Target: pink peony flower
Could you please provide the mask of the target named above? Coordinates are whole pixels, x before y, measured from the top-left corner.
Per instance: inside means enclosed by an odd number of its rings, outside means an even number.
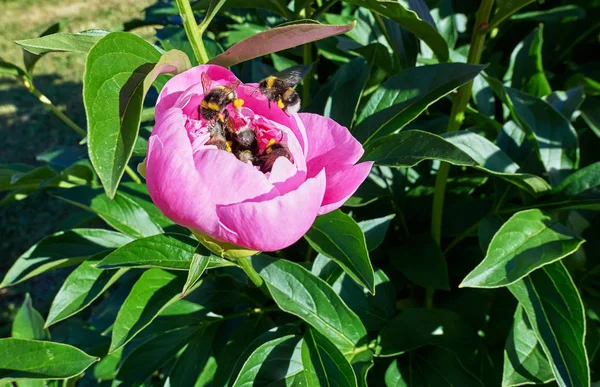
[[[232,153],[207,144],[211,137],[210,122],[199,116],[198,108],[204,98],[201,76],[204,71],[212,80],[214,86],[227,84],[238,80],[230,70],[214,65],[201,65],[175,76],[164,86],[156,105],[156,124],[150,137],[146,163],[146,176],[148,189],[155,205],[171,220],[192,230],[197,237],[212,250],[229,257],[247,256],[257,251],[273,251],[287,247],[302,237],[311,226],[317,216],[337,209],[352,195],[367,176],[372,166],[371,162],[356,163],[363,154],[363,147],[345,128],[328,118],[309,113],[291,114],[285,112],[274,104],[269,109],[267,98],[257,91],[257,84],[240,84],[235,91],[244,104],[241,108],[229,104],[227,109],[236,130],[251,129],[256,135],[259,147],[258,156],[267,154],[272,149],[285,149],[289,157],[277,157],[270,169],[252,162],[240,160]]]

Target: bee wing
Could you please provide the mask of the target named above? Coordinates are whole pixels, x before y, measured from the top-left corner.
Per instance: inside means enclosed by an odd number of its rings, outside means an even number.
[[[296,65],[281,71],[277,73],[273,74],[273,76],[280,79],[285,83],[287,87],[292,87],[296,85],[311,71],[312,65]]]
[[[202,72],[201,75],[201,82],[203,90],[203,94],[206,95],[212,90],[212,80],[208,75],[206,72]]]
[[[240,83],[239,79],[234,81],[230,82],[224,85],[224,87],[231,90],[236,90]]]

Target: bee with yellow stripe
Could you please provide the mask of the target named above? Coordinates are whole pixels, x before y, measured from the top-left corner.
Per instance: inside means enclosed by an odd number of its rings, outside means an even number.
[[[214,121],[218,120],[224,122],[229,114],[226,108],[232,102],[237,108],[243,104],[243,100],[237,98],[235,90],[239,85],[240,81],[233,81],[223,86],[219,85],[212,87],[212,80],[204,71],[201,75],[201,80],[204,96],[204,97],[198,109],[200,116],[209,121]]]
[[[275,101],[276,105],[287,113],[297,113],[300,109],[300,98],[296,91],[293,89],[306,74],[310,70],[310,66],[302,66],[293,66],[278,73],[270,76],[260,81],[258,89],[267,99],[269,108],[271,107],[271,103]]]

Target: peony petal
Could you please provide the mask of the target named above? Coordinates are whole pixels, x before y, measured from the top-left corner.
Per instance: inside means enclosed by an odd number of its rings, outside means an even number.
[[[339,170],[332,172],[326,169],[327,179],[327,187],[319,213],[319,215],[325,214],[341,207],[344,203],[358,188],[367,177],[372,167],[373,162],[365,162],[352,166],[344,170]]]
[[[307,180],[296,190],[267,201],[255,202],[251,201],[227,206],[218,206],[217,213],[223,224],[234,231],[237,235],[229,242],[255,250],[266,251],[275,251],[286,247],[294,243],[301,238],[312,225],[317,215],[325,190],[325,175],[324,170],[314,178]]]
[[[306,172],[303,170],[298,170],[286,157],[279,157],[275,162],[269,177],[269,179],[274,186],[279,190],[280,194],[285,194],[298,188],[306,179]]]
[[[315,175],[324,168],[328,169],[328,172],[333,172],[340,169],[345,169],[359,160],[364,151],[361,144],[351,135],[347,128],[340,125],[331,119],[319,115],[306,113],[300,113],[299,116],[305,126],[308,139],[309,147],[306,160],[309,178]]]
[[[192,148],[185,126],[186,119],[180,109],[172,108],[165,111],[161,119],[157,121],[155,127],[153,128],[152,135],[159,138],[164,146],[173,150],[182,158],[191,165],[193,165]]]
[[[161,91],[156,104],[155,116],[157,123],[165,111],[173,106],[183,92],[192,86],[201,83],[201,73],[206,72],[212,80],[223,80],[227,82],[238,80],[234,74],[227,69],[220,66],[212,65],[201,65],[192,68],[171,78],[165,85]]]
[[[238,203],[258,197],[274,191],[274,196],[278,196],[279,192],[268,180],[264,174],[251,164],[246,164],[237,159],[233,154],[222,150],[212,149],[207,149],[197,152],[194,156],[194,160],[196,169],[209,190],[213,202],[219,205],[226,205]]]
[[[169,219],[183,226],[200,230],[205,233],[217,236],[221,230],[216,212],[216,206],[211,200],[211,196],[206,185],[195,168],[192,159],[188,161],[175,150],[164,144],[158,136],[154,135],[150,137],[146,165],[146,180],[149,193],[154,203]]]

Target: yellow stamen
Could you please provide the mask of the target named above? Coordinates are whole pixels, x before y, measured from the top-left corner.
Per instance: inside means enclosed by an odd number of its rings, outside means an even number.
[[[243,106],[245,101],[242,99],[238,99],[240,98],[233,100],[233,105],[235,108],[239,108],[239,107]]]
[[[270,139],[267,145],[266,144],[266,149],[270,148],[272,146],[276,143],[275,139]]]
[[[281,99],[278,99],[277,104],[278,107],[282,109],[286,108],[285,107],[285,105]]]
[[[231,154],[232,151],[231,145],[232,147],[232,141],[227,141],[226,144],[226,148],[227,152],[230,152]]]

